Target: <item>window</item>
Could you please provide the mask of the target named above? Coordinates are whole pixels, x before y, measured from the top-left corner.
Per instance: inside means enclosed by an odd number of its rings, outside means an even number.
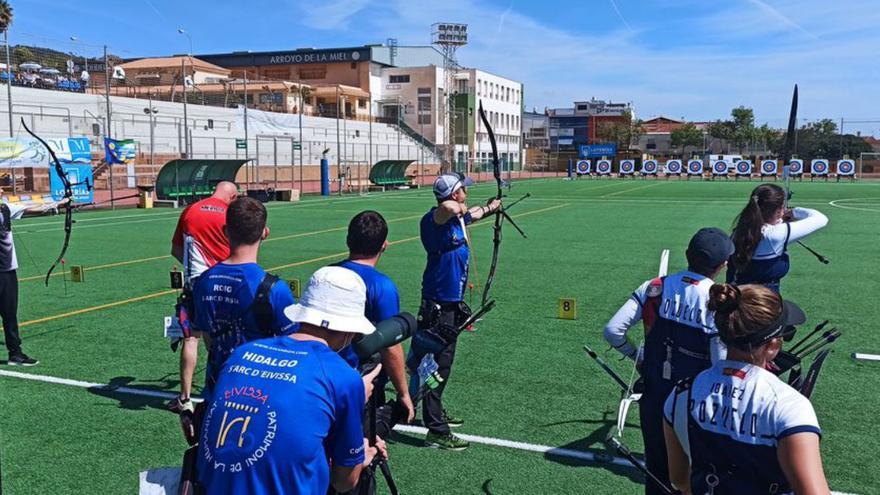
[[[410,75],[406,74],[402,74],[404,75],[390,75],[389,78],[389,83],[409,83],[410,81]]]
[[[581,111],[587,110],[587,107],[589,107],[585,104],[579,104],[578,106],[577,104],[576,110]]]
[[[364,99],[358,99],[358,107],[364,109],[362,108],[366,108],[367,104],[367,101]]]
[[[326,79],[326,68],[320,67],[322,68],[317,68],[299,69],[299,78],[303,80]]]
[[[430,125],[431,123],[431,114],[429,113],[419,113],[418,118],[418,124],[423,125]]]
[[[357,67],[357,63],[355,62],[351,62],[350,64],[350,68],[352,69],[356,69]]]

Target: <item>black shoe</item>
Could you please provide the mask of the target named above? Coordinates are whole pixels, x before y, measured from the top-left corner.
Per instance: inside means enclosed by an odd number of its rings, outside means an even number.
[[[7,364],[11,366],[24,366],[28,367],[38,365],[39,361],[30,357],[23,353],[19,353],[11,355],[10,354]]]

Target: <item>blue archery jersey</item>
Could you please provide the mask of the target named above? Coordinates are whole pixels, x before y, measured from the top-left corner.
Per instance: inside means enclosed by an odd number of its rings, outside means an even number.
[[[354,271],[365,282],[366,294],[365,315],[374,325],[400,313],[399,293],[395,284],[388,276],[382,273],[372,266],[358,263],[348,259],[335,265]],[[352,346],[346,346],[339,354],[353,367],[358,367],[359,361],[355,354]]]
[[[458,217],[451,218],[443,225],[435,223],[434,218],[435,206],[420,221],[420,235],[422,244],[427,253],[427,262],[422,281],[422,298],[442,302],[457,302],[463,300],[465,287],[468,279],[469,249],[464,229],[464,220]]]
[[[269,299],[274,317],[273,328],[259,328],[252,308],[258,288],[267,273],[256,263],[232,264],[219,263],[206,271],[197,278],[192,291],[195,309],[194,329],[208,336],[210,340],[204,395],[209,394],[223,364],[235,348],[243,343],[273,335],[286,335],[296,331],[298,326],[290,321],[283,312],[286,307],[295,303],[294,298],[287,284],[281,281],[274,284],[269,294]]]
[[[361,417],[366,400],[361,377],[324,343],[315,341],[299,341],[289,337],[274,337],[240,345],[225,364],[216,384],[215,392],[206,409],[200,436],[197,465],[200,480],[209,495],[241,494],[266,495],[282,494],[325,495],[330,483],[330,465],[353,467],[364,462],[364,444]]]

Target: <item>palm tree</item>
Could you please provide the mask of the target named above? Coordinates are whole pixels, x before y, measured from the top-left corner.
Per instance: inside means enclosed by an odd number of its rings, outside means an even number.
[[[8,28],[11,24],[13,19],[13,9],[6,0],[0,0],[0,29],[5,33]]]

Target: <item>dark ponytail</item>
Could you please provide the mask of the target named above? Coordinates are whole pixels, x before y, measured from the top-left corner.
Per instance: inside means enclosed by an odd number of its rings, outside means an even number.
[[[761,231],[764,224],[769,222],[780,208],[784,206],[785,193],[782,188],[774,184],[761,184],[753,190],[747,204],[736,218],[731,238],[735,246],[735,252],[733,258],[733,266],[737,269],[743,268],[748,265],[762,236]]]
[[[745,285],[740,287],[730,284],[713,284],[710,289],[710,296],[706,307],[714,313],[714,321],[723,342],[728,344],[761,331],[777,320],[782,311],[782,300],[778,294],[760,285]]]

